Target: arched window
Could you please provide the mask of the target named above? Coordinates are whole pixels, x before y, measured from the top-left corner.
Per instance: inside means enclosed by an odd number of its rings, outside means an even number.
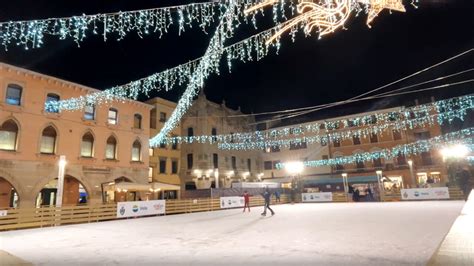
[[[139,114],[135,114],[134,117],[134,128],[141,129],[142,121],[142,116]]]
[[[51,103],[55,103],[59,102],[60,98],[60,96],[56,94],[52,93],[48,93],[46,99],[46,104]],[[51,106],[52,105],[47,105],[45,109],[46,112],[57,113],[59,112],[59,107],[55,105]]]
[[[40,153],[47,154],[55,154],[56,141],[57,135],[56,131],[53,126],[48,126],[43,130],[42,134],[40,150]]]
[[[84,134],[82,138],[81,149],[81,156],[84,157],[93,157],[94,139],[93,135],[89,132],[85,134]]]
[[[0,130],[0,150],[7,150],[14,151],[16,150],[18,133],[18,127],[16,123],[12,120],[8,120],[1,125]]]
[[[132,150],[132,161],[141,161],[141,143],[137,140],[133,143]]]
[[[117,142],[114,136],[110,136],[107,140],[106,147],[106,159],[108,159],[112,160],[116,159]]]
[[[118,122],[118,110],[113,108],[110,108],[108,112],[108,122],[109,124],[116,125]]]
[[[21,100],[22,92],[23,88],[20,86],[16,84],[8,84],[7,88],[6,99],[6,103],[10,105],[17,105],[17,106],[21,105]]]

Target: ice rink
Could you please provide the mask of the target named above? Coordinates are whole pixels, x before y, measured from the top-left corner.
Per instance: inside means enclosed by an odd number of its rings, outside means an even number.
[[[249,214],[236,209],[221,211],[124,220],[98,223],[6,232],[0,233],[0,248],[33,264],[48,265],[242,265],[425,265],[460,212],[464,203],[459,201],[431,201],[426,202],[368,203],[315,203],[273,206],[276,216],[261,217],[262,207],[254,207]]]

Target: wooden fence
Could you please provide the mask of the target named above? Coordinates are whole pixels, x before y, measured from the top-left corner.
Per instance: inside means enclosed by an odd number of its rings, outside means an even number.
[[[107,204],[105,205],[93,205],[71,206],[64,206],[60,208],[52,207],[30,208],[7,209],[7,216],[0,216],[0,231],[30,228],[47,227],[57,226],[70,224],[89,223],[117,219],[117,204]],[[203,198],[205,199],[181,200],[166,200],[166,215],[171,214],[190,213],[197,212],[221,210],[219,198]],[[250,206],[261,206],[265,203],[262,197],[251,197],[250,202]],[[280,204],[288,203],[288,197],[282,194]],[[274,199],[272,199],[272,204],[277,204]]]

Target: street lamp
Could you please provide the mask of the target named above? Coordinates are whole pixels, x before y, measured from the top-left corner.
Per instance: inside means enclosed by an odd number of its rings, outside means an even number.
[[[288,162],[284,164],[284,167],[287,172],[294,177],[293,178],[291,189],[292,195],[292,204],[295,200],[295,195],[297,187],[297,176],[302,172],[304,168],[304,164],[302,162],[298,161],[291,161],[293,162]]]
[[[378,183],[379,189],[380,201],[382,201],[383,192],[384,192],[383,188],[381,184],[382,172],[381,170],[378,170],[376,171]]]
[[[219,188],[219,172],[217,167],[214,171],[215,183],[215,187],[218,188]]]
[[[347,173],[343,173],[341,174],[343,179],[343,184],[346,197],[346,201],[350,200],[348,198],[348,184],[347,175],[348,177]]]
[[[59,165],[58,177],[57,188],[56,203],[56,207],[62,207],[62,203],[64,186],[65,168],[65,167],[67,163],[65,154],[60,156]]]
[[[415,187],[417,186],[415,177],[414,176],[413,162],[411,159],[407,161],[407,162],[409,166],[411,178],[412,186]]]

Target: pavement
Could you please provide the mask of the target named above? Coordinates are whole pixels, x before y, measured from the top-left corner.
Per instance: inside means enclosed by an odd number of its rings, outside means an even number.
[[[19,266],[28,266],[33,264],[14,256],[11,254],[2,250],[0,250],[0,265],[3,266],[14,266],[12,265]]]

